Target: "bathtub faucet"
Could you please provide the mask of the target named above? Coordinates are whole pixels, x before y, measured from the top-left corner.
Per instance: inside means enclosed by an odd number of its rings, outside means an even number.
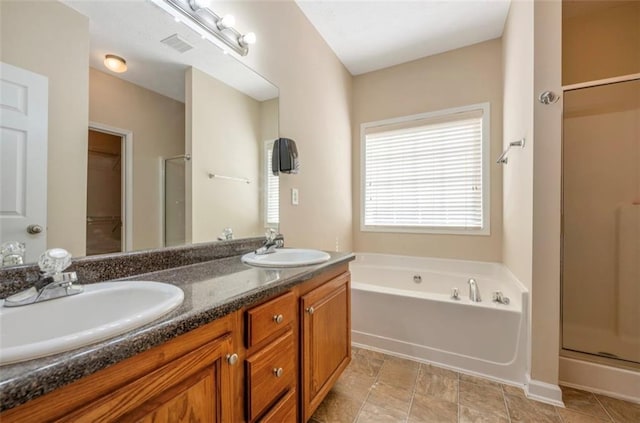
[[[481,302],[481,297],[480,293],[479,288],[475,279],[471,277],[468,281],[469,287],[469,299],[474,302]]]

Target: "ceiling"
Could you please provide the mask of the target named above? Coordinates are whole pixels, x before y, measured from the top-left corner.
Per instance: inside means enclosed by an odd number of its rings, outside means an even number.
[[[399,1],[394,0],[370,1],[348,0],[296,0],[297,4],[342,62],[353,75],[365,73],[496,38],[501,37],[511,0],[435,0]]]
[[[278,96],[278,89],[246,66],[233,58],[231,54],[224,54],[221,49],[183,23],[175,21],[171,15],[150,1],[74,0],[61,0],[67,5],[89,18],[90,38],[90,66],[179,101],[185,102],[185,70],[192,66],[259,101],[270,99]],[[105,54],[115,54],[126,59],[128,67],[127,73],[113,74],[104,67],[103,62]],[[194,48],[182,53],[169,47],[160,41],[176,33]]]

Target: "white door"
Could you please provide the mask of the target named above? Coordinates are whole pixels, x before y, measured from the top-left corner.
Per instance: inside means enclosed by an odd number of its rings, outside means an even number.
[[[7,241],[17,241],[24,242],[26,246],[25,262],[35,262],[40,254],[46,249],[47,163],[48,107],[48,78],[5,63],[0,63],[0,244]]]

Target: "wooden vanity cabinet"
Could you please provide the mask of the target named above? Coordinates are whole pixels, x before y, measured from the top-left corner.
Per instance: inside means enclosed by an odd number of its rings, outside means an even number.
[[[296,298],[290,291],[246,311],[246,331],[245,335],[247,348],[245,365],[246,383],[246,414],[248,422],[266,421],[289,416],[291,423],[297,420],[297,403],[286,400],[296,391],[297,371],[297,337],[295,331],[297,319],[296,312]]]
[[[346,264],[328,270],[259,305],[232,313],[162,344],[3,413],[0,417],[1,423],[24,422],[130,422],[153,423],[209,422],[290,423],[308,421],[350,361],[350,275]]]
[[[351,355],[350,294],[350,274],[345,272],[308,292],[300,297],[301,331],[301,370],[302,378],[301,382],[302,398],[303,421],[309,420],[317,408],[335,383],[342,372],[350,362]]]
[[[239,421],[234,399],[241,393],[237,386],[239,361],[235,364],[229,359],[234,353],[237,330],[236,316],[232,314],[201,327],[159,346],[130,358],[1,414],[0,419],[3,423],[18,422],[140,422],[147,423],[226,422]]]

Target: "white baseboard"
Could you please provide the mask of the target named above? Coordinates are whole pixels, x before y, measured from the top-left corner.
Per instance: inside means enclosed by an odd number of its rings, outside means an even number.
[[[564,407],[564,404],[562,398],[562,392],[558,384],[550,384],[548,383],[530,379],[530,375],[527,375],[527,383],[525,387],[525,393],[528,398],[555,406]]]
[[[559,368],[559,374],[560,384],[570,387],[600,394],[636,403],[640,403],[640,372],[618,368],[576,359],[564,357],[560,357]]]

